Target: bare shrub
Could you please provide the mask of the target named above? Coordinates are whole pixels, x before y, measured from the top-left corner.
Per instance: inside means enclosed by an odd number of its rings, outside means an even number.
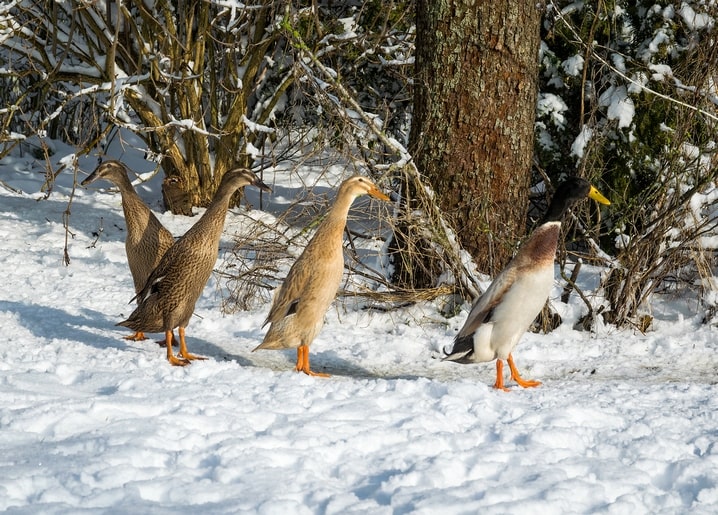
[[[3,113],[1,138],[7,142],[34,135],[59,139],[78,146],[77,156],[100,150],[109,131],[119,127],[137,134],[147,145],[147,155],[161,163],[166,176],[178,176],[193,205],[207,205],[223,173],[236,165],[250,167],[254,162],[254,152],[272,133],[271,121],[294,75],[275,22],[292,5],[268,1],[231,8],[220,2],[194,0],[178,5],[168,0],[151,3],[136,0],[120,3],[96,3],[72,0],[66,2],[21,0],[0,7],[0,20],[7,28],[0,37],[3,65],[1,93],[8,106]]]

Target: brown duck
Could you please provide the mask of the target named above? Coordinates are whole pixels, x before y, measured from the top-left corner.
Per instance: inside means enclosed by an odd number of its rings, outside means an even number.
[[[250,170],[237,168],[225,173],[210,205],[202,216],[166,253],[137,296],[138,306],[128,319],[118,324],[138,331],[155,332],[164,332],[166,342],[171,342],[174,328],[179,328],[179,357],[173,356],[172,345],[166,345],[168,361],[173,365],[185,366],[193,359],[206,359],[188,353],[185,340],[185,329],[193,313],[195,304],[212,272],[218,256],[219,241],[231,197],[238,188],[248,185],[253,185],[265,191],[272,191]]]
[[[166,250],[175,242],[172,235],[160,222],[135,191],[128,176],[129,169],[122,163],[116,160],[108,160],[99,165],[80,185],[86,186],[99,179],[104,179],[113,183],[120,191],[127,230],[125,245],[128,262],[134,284],[135,292],[139,293],[150,274],[159,263]],[[138,331],[133,334],[125,337],[125,339],[137,341],[146,339],[142,331]]]
[[[352,176],[341,184],[334,204],[303,252],[293,265],[275,297],[264,325],[271,324],[261,344],[253,350],[297,348],[297,360],[295,369],[309,375],[327,377],[328,374],[311,371],[309,361],[309,346],[323,326],[325,312],[333,300],[340,284],[344,268],[343,245],[343,234],[350,206],[358,196],[365,194],[384,201],[390,200],[370,180],[361,176]]]

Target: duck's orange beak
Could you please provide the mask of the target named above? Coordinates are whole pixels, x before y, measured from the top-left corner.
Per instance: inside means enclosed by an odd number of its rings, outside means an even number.
[[[367,192],[369,195],[380,200],[385,201],[389,201],[390,197],[385,194],[375,186]]]

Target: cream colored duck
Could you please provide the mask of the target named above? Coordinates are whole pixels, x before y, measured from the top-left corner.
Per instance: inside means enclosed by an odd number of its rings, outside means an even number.
[[[262,343],[253,350],[297,348],[297,360],[295,369],[309,375],[327,377],[328,374],[311,371],[309,360],[309,346],[323,326],[325,313],[336,295],[343,273],[344,266],[343,245],[343,233],[351,204],[359,196],[365,194],[387,202],[390,198],[383,193],[367,178],[357,175],[349,178],[341,184],[335,201],[326,217],[318,227],[312,239],[291,268],[275,298],[263,326],[270,325]]]
[[[127,230],[125,242],[125,248],[136,294],[140,292],[150,274],[159,263],[166,250],[175,242],[172,235],[160,222],[135,191],[128,176],[129,171],[124,164],[116,160],[108,160],[99,165],[80,185],[86,186],[99,179],[104,179],[113,183],[120,191]],[[124,338],[136,341],[145,340],[143,331],[138,331],[133,334]]]
[[[188,352],[185,339],[185,329],[193,313],[195,304],[212,272],[217,259],[220,238],[231,197],[238,188],[248,185],[253,185],[265,191],[272,191],[252,171],[237,168],[225,173],[210,205],[202,216],[166,253],[137,296],[138,306],[126,320],[118,324],[138,331],[155,332],[164,332],[166,342],[172,342],[174,329],[178,327],[179,339],[179,357],[173,356],[172,345],[166,344],[168,361],[173,365],[183,366],[196,359],[206,359]]]
[[[569,178],[558,187],[544,219],[503,271],[497,276],[486,291],[473,306],[464,325],[455,338],[453,347],[444,359],[464,363],[486,362],[496,360],[496,376],[495,388],[505,390],[503,375],[503,360],[507,360],[513,380],[522,387],[534,387],[540,385],[539,381],[522,379],[516,367],[512,355],[513,350],[519,340],[539,313],[547,300],[554,281],[554,261],[562,219],[569,208],[576,202],[587,197],[606,205],[611,203],[586,180],[579,178]]]

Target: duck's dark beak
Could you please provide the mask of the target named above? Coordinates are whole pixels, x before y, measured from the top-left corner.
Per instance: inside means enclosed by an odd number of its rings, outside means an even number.
[[[255,177],[257,178],[253,181],[252,185],[258,188],[263,191],[270,192],[271,194],[272,190],[268,185],[266,185],[259,177]]]
[[[87,177],[80,183],[83,187],[88,185],[94,181],[97,177],[97,176],[94,172]]]

